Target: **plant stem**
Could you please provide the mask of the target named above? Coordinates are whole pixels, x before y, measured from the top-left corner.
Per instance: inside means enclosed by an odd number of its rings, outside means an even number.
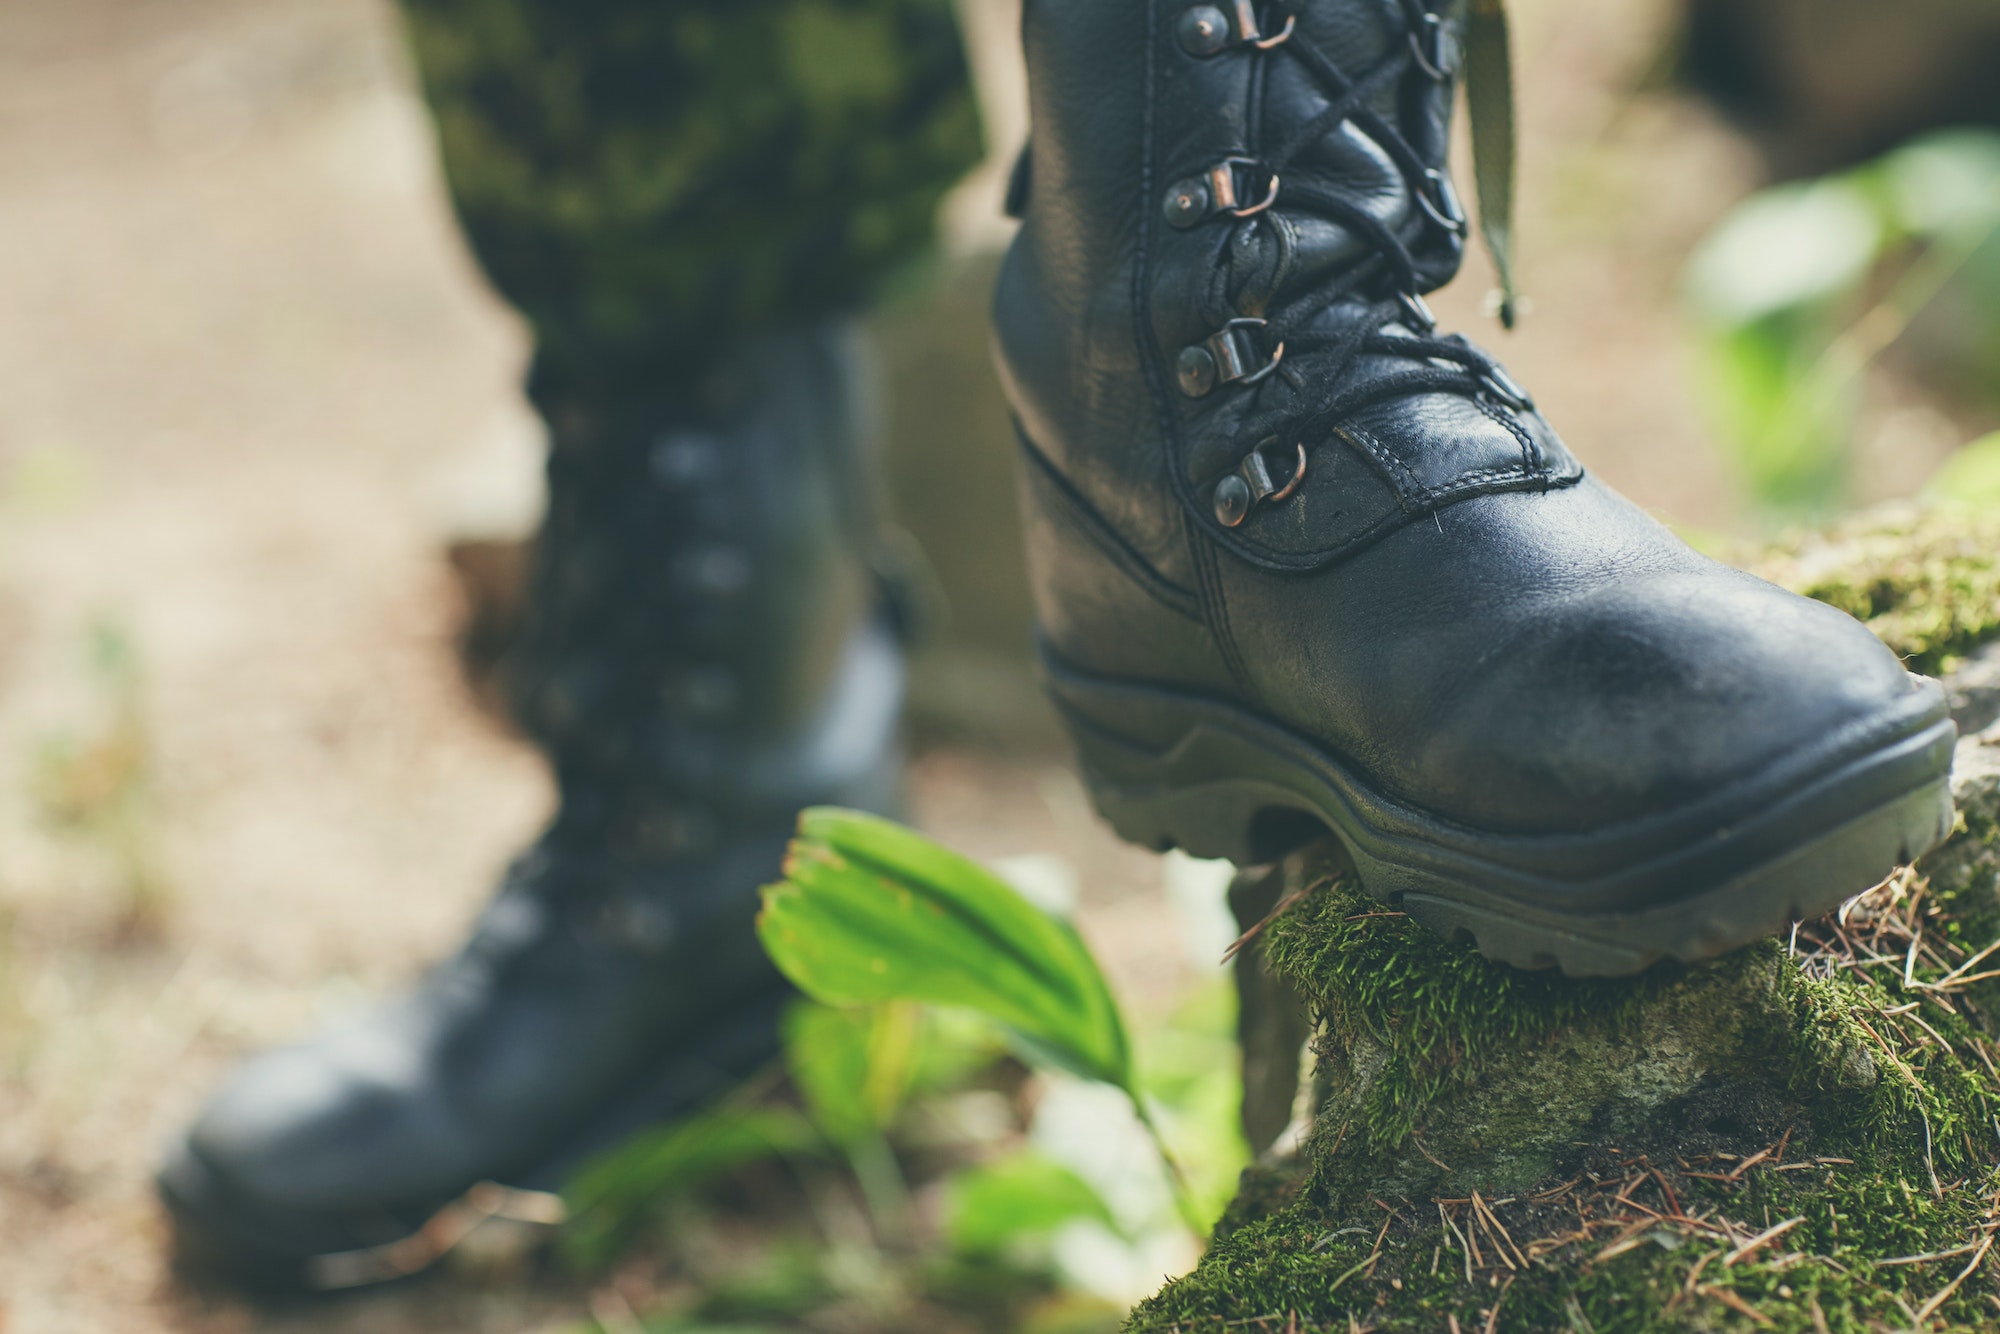
[[[871,1132],[847,1146],[847,1154],[878,1236],[891,1247],[900,1247],[910,1242],[913,1236],[911,1203],[907,1184],[885,1136],[878,1132]]]
[[[1143,1097],[1137,1091],[1127,1088],[1127,1092],[1139,1121],[1148,1133],[1167,1173],[1177,1209],[1185,1226],[1199,1238],[1206,1239],[1209,1228],[1186,1175],[1174,1155]]]

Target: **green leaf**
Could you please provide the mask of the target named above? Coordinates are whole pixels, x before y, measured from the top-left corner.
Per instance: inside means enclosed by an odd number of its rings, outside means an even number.
[[[725,1104],[687,1120],[644,1133],[586,1165],[564,1191],[570,1219],[565,1229],[564,1249],[573,1261],[590,1269],[608,1262],[631,1233],[665,1201],[685,1193],[730,1170],[766,1158],[809,1151],[817,1141],[811,1126],[791,1109],[744,1108]]]
[[[1929,134],[1900,147],[1882,159],[1881,165],[1889,197],[1900,225],[1918,235],[1934,236],[1974,228],[1985,229],[2000,221],[2000,134],[1984,129],[1952,129]]]
[[[765,890],[759,935],[777,966],[806,994],[828,1005],[849,1006],[904,1000],[978,1010],[1014,1030],[1059,1067],[1130,1091],[1133,1085],[1130,1050],[1122,1020],[1096,962],[1072,927],[1038,910],[991,872],[888,820],[834,808],[813,808],[802,813],[782,882]]]
[[[1758,192],[1736,208],[1699,245],[1687,265],[1687,293],[1696,313],[1708,324],[1727,328],[1741,327],[1780,313],[1853,293],[1880,256],[1886,234],[1875,202],[1859,180],[1843,176],[1802,184],[1781,185]]]
[[[1115,1218],[1097,1192],[1071,1170],[1037,1153],[1020,1153],[962,1173],[948,1184],[946,1199],[946,1228],[953,1247],[968,1255],[992,1255],[1015,1243],[1041,1235],[1075,1219],[1092,1219],[1116,1230]]]
[[[911,1085],[919,1044],[921,1015],[915,1006],[904,1002],[840,1009],[803,1001],[788,1012],[784,1029],[787,1065],[819,1130],[833,1143],[847,1148],[867,1135],[885,1133],[896,1119]]]

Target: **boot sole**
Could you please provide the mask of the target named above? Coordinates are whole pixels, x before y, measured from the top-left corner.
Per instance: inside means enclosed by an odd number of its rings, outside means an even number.
[[[1271,862],[1330,831],[1342,841],[1365,891],[1450,939],[1469,938],[1485,956],[1525,969],[1557,968],[1575,977],[1631,975],[1668,956],[1688,963],[1711,958],[1833,909],[1943,841],[1955,822],[1948,775],[1956,736],[1940,687],[1929,681],[1904,706],[1688,807],[1640,821],[1575,835],[1516,835],[1483,831],[1448,821],[1374,789],[1325,749],[1238,706],[1196,694],[1091,677],[1042,652],[1045,683],[1074,735],[1085,782],[1101,815],[1129,842],[1249,865]]]

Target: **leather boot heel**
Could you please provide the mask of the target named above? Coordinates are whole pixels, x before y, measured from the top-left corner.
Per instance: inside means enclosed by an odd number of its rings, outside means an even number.
[[[1331,830],[1347,841],[1341,822],[1329,820],[1318,803],[1339,800],[1331,787],[1313,779],[1305,756],[1282,757],[1288,739],[1248,714],[1222,723],[1227,706],[1178,692],[1091,677],[1063,666],[1044,648],[1041,661],[1044,682],[1065,719],[1076,747],[1079,769],[1097,810],[1123,839],[1159,851],[1178,849],[1194,857],[1224,859],[1245,867],[1273,862]]]

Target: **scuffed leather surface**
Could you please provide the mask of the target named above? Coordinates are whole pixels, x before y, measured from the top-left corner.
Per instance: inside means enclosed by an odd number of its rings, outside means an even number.
[[[1032,3],[1024,26],[1034,136],[1027,216],[1003,266],[995,299],[997,369],[1024,430],[1125,542],[1174,581],[1190,586],[1194,579],[1164,454],[1158,447],[1151,397],[1137,339],[1133,308],[1133,262],[1142,213],[1155,207],[1137,188],[1145,172],[1145,69],[1135,57],[1144,47],[1148,13],[1141,3]]]
[[[1673,809],[1765,768],[1795,749],[1891,708],[1913,688],[1899,661],[1852,618],[1704,558],[1607,488],[1589,479],[1572,489],[1479,497],[1408,526],[1337,567],[1305,576],[1280,576],[1225,562],[1221,579],[1251,698],[1265,713],[1358,765],[1382,791],[1466,825],[1506,834],[1581,832]]]
[[[1039,632],[1045,640],[1070,647],[1073,661],[1094,671],[1130,680],[1197,685],[1222,692],[1234,689],[1229,667],[1204,620],[1198,591],[1171,583],[1145,567],[1139,555],[1124,546],[1108,526],[1095,518],[1032,446],[1024,446],[1020,480],[1030,581],[1035,591]]]

